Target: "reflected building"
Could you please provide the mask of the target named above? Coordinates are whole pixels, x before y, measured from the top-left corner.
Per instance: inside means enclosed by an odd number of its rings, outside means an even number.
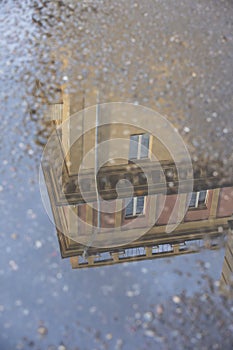
[[[229,297],[233,297],[233,219],[232,217],[230,221],[229,219],[229,225],[228,238],[226,244],[225,253],[222,271],[220,285],[220,289],[223,294]]]
[[[61,90],[57,103],[49,105],[49,115],[54,125],[54,132],[50,139],[50,145],[46,148],[42,165],[61,251],[61,257],[70,259],[73,268],[100,266],[133,261],[166,257],[196,252],[205,247],[215,249],[222,245],[228,228],[228,222],[233,212],[233,184],[224,182],[219,178],[214,164],[207,166],[190,164],[182,150],[176,153],[175,162],[173,151],[162,140],[171,139],[170,131],[162,125],[158,125],[158,135],[150,132],[151,111],[139,109],[129,104],[122,113],[122,105],[97,105],[74,115],[74,112],[83,108],[81,99],[77,102],[74,96],[66,94]],[[130,115],[137,122],[133,124],[124,122]],[[140,118],[143,122],[137,124]]]

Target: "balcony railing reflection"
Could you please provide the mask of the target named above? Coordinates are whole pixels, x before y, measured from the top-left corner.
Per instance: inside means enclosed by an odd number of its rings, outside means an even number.
[[[92,267],[107,265],[112,265],[116,263],[122,263],[134,261],[140,261],[142,260],[159,258],[170,257],[183,254],[196,253],[200,251],[201,249],[206,248],[206,244],[204,240],[195,240],[193,241],[189,241],[177,244],[161,244],[153,246],[144,246],[133,248],[127,248],[119,251],[98,253],[99,254],[88,256],[90,257],[84,258],[83,256],[71,257],[71,263],[73,268]],[[210,249],[215,249],[219,248],[218,241],[217,243],[214,239],[208,247]]]

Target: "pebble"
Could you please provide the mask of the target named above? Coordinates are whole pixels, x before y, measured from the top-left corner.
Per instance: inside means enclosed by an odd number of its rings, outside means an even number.
[[[29,315],[30,311],[28,309],[24,309],[23,312],[24,315],[27,316]]]
[[[35,246],[38,250],[39,249],[42,247],[42,242],[38,240],[35,242]]]
[[[121,350],[123,346],[123,340],[122,339],[118,339],[116,343],[115,350]]]
[[[141,268],[141,272],[144,274],[147,274],[148,273],[148,269],[146,268]]]
[[[163,306],[161,305],[157,305],[156,310],[158,316],[159,314],[159,316],[163,314],[164,310]]]
[[[41,336],[45,336],[48,332],[47,328],[43,326],[39,326],[41,327],[38,327],[37,331]]]
[[[155,331],[150,329],[148,329],[144,331],[144,335],[148,337],[154,337],[155,335]]]
[[[180,315],[181,313],[182,315],[182,309],[178,307],[176,310],[176,313]]]
[[[89,310],[90,313],[92,314],[96,312],[97,311],[97,307],[96,306],[92,306]]]
[[[59,345],[57,350],[66,350],[66,347],[63,345]]]
[[[107,335],[106,333],[106,338],[107,340],[111,340],[113,337],[114,336],[110,333],[108,333]]]
[[[69,286],[68,285],[64,285],[63,287],[63,291],[66,292],[68,292],[69,288]]]
[[[58,272],[56,276],[57,279],[62,279],[62,273]]]
[[[173,302],[177,304],[179,304],[181,301],[180,297],[178,296],[173,296]]]
[[[145,314],[144,312],[144,316],[143,314],[145,321],[150,322],[152,321],[154,317],[152,312],[146,312]]]
[[[14,260],[10,260],[9,263],[9,265],[13,271],[17,271],[19,268],[17,264]]]

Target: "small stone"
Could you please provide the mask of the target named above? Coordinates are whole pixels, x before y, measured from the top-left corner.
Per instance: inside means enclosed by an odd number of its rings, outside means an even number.
[[[19,267],[18,266],[14,260],[10,260],[9,263],[9,265],[13,271],[17,271]]]
[[[33,155],[34,153],[35,152],[31,149],[29,149],[28,152],[29,155]]]
[[[134,292],[132,291],[127,291],[126,294],[126,296],[131,297],[135,296],[134,295]]]
[[[146,322],[151,322],[153,319],[153,313],[151,312],[147,312],[144,314],[144,318]]]
[[[96,312],[97,311],[97,307],[96,306],[92,306],[89,310],[90,313],[92,314]]]
[[[38,333],[42,336],[43,336],[47,335],[48,331],[46,327],[42,326],[40,326],[37,330]]]
[[[41,241],[37,240],[35,243],[35,247],[38,249],[39,249],[43,246],[42,245]]]
[[[155,334],[154,330],[148,329],[144,331],[144,335],[148,337],[154,337],[155,335]]]
[[[215,281],[214,283],[215,287],[219,288],[220,286],[220,281]]]
[[[190,128],[186,126],[187,127],[183,127],[185,128],[183,129],[185,133],[189,133],[190,132]]]
[[[140,319],[141,318],[141,314],[138,312],[136,312],[135,315],[135,319]]]
[[[106,333],[106,338],[107,340],[111,340],[113,337],[114,336],[110,333],[108,333],[107,335]]]
[[[148,273],[148,269],[146,268],[141,268],[141,272],[144,274],[147,274]]]
[[[56,276],[58,280],[59,279],[62,279],[62,273],[58,272]]]
[[[156,309],[157,315],[161,316],[163,314],[164,310],[163,306],[161,305],[157,305]]]
[[[173,296],[173,302],[177,304],[179,304],[181,301],[180,297],[178,296]]]
[[[16,233],[12,233],[11,236],[12,239],[15,240],[19,237],[18,236]]]
[[[176,313],[180,315],[181,313],[182,315],[182,309],[178,307],[176,310]]]
[[[121,350],[123,346],[123,340],[122,339],[118,339],[116,343],[115,350]]]
[[[68,285],[64,285],[63,287],[63,291],[66,292],[68,292],[69,288],[69,286]]]
[[[66,347],[65,346],[61,344],[62,345],[59,345],[57,350],[66,350]]]

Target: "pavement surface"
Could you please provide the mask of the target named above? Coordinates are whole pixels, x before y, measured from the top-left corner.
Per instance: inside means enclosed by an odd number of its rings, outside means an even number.
[[[232,166],[232,93],[233,59],[232,30],[233,6],[232,1],[174,1],[170,0],[114,1],[22,1],[8,1],[1,2],[0,21],[1,35],[0,80],[1,119],[0,132],[0,204],[1,208],[0,225],[0,350],[26,349],[47,350],[108,349],[112,350],[181,349],[218,349],[231,350],[233,346],[233,302],[219,296],[217,290],[224,254],[224,249],[166,259],[119,265],[96,269],[71,270],[69,260],[61,260],[55,230],[43,207],[38,186],[38,171],[41,154],[49,131],[43,119],[43,92],[53,102],[57,85],[70,80],[71,91],[86,95],[86,106],[95,103],[96,90],[100,91],[101,102],[118,101],[138,103],[156,110],[167,117],[177,128],[187,143],[192,157],[197,160],[202,156],[206,159],[224,160],[223,174],[227,175]],[[69,65],[64,71],[63,58],[69,57]],[[42,84],[35,90],[37,78]]]

